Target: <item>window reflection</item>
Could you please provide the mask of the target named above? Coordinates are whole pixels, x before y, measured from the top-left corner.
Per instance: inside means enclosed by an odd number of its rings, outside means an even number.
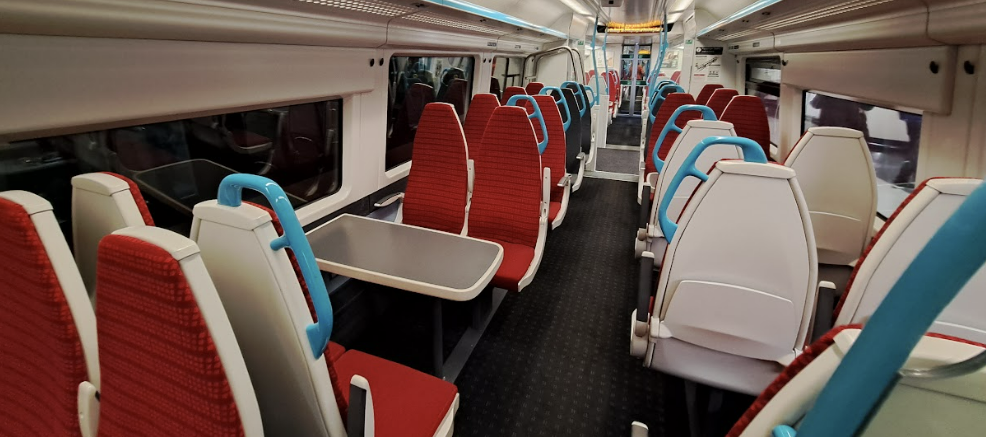
[[[884,218],[889,217],[914,187],[915,183],[922,115],[918,114],[895,110],[811,92],[806,92],[804,102],[804,130],[817,126],[834,126],[851,128],[863,132],[869,147],[877,178],[878,214]]]
[[[444,102],[452,104],[459,116],[460,120],[464,118],[472,92],[472,79],[475,59],[471,57],[392,57],[390,63],[390,82],[388,97],[388,109],[386,165],[387,171],[409,161],[417,126],[425,105],[434,102]]]
[[[70,235],[71,177],[78,174],[100,171],[116,172],[133,180],[139,187],[158,225],[186,233],[191,222],[192,208],[199,202],[215,198],[219,183],[227,175],[240,172],[256,174],[271,178],[283,187],[295,207],[337,192],[341,183],[341,142],[342,100],[333,100],[121,128],[0,144],[0,190],[22,189],[36,193],[49,200],[66,235]],[[258,195],[248,200],[264,203]]]

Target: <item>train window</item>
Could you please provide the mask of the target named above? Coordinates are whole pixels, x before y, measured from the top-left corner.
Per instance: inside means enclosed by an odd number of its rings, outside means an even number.
[[[917,164],[922,116],[918,114],[861,103],[846,99],[809,91],[805,93],[803,116],[803,131],[816,126],[834,126],[851,128],[862,131],[869,146],[877,178],[878,215],[886,220],[914,188]]]
[[[524,69],[524,58],[520,57],[496,56],[493,61],[493,69],[490,93],[499,95],[502,90],[509,86],[524,86],[523,81]]]
[[[47,199],[53,204],[56,217],[67,237],[71,235],[71,177],[84,173],[106,171],[122,174],[135,182],[146,200],[157,225],[187,234],[192,218],[192,208],[199,202],[215,198],[220,181],[227,175],[239,172],[263,175],[279,183],[286,191],[293,205],[297,207],[338,191],[341,184],[342,100],[326,101],[135,126],[72,135],[51,137],[0,144],[0,191],[16,189],[31,191]],[[257,196],[247,200],[266,203]]]
[[[770,131],[770,142],[776,145],[780,144],[779,108],[781,67],[780,57],[771,57],[769,58],[758,58],[748,59],[746,63],[746,73],[745,94],[759,97],[765,105]]]
[[[463,120],[472,94],[472,82],[475,57],[418,57],[396,56],[391,58],[389,68],[390,85],[388,91],[388,114],[386,152],[386,169],[390,170],[410,160],[417,125],[425,105],[432,102],[445,102],[454,105],[459,116]]]

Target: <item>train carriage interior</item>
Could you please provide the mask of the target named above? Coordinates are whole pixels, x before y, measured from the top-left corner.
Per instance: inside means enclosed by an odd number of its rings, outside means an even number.
[[[986,0],[0,0],[0,386],[0,437],[127,437],[728,436],[982,436],[986,425],[986,68]]]

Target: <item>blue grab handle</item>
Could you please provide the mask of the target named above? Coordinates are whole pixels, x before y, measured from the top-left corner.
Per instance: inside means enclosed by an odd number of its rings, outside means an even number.
[[[677,85],[673,81],[667,80],[662,80],[657,82],[656,86],[650,88],[648,96],[648,100],[650,103],[659,92],[662,88],[670,84]]]
[[[592,87],[591,87],[587,85],[585,87],[587,93],[589,93],[592,95],[591,98],[588,98],[588,107],[591,108],[596,105],[595,99],[596,101],[597,97],[595,92]]]
[[[528,95],[515,95],[508,100],[505,106],[521,106],[516,103],[521,100],[525,100],[530,102],[534,110],[533,114],[528,115],[529,120],[537,118],[540,124],[543,135],[543,140],[537,144],[538,149],[540,154],[542,155],[548,144],[548,133],[544,119],[537,103],[534,98]]]
[[[554,91],[558,97],[555,103],[560,103],[564,110],[566,117],[565,121],[563,124],[563,129],[567,132],[569,128],[572,121],[572,115],[567,104],[567,101],[562,91],[559,87],[547,86],[541,89],[540,95],[551,95],[550,92]]]
[[[704,120],[714,121],[718,120],[713,110],[707,106],[701,105],[693,104],[691,105],[683,105],[676,109],[662,130],[655,144],[652,154],[652,158],[655,168],[659,173],[662,169],[665,162],[658,157],[658,153],[660,146],[664,141],[669,131],[673,131],[679,134],[682,132],[682,128],[679,128],[676,124],[677,118],[683,113],[687,111],[697,111],[701,113]]]
[[[761,146],[754,141],[747,138],[715,136],[706,138],[697,144],[683,162],[681,166],[671,181],[666,192],[660,202],[658,212],[658,221],[666,241],[671,242],[679,226],[667,217],[667,210],[678,188],[686,177],[693,176],[704,182],[708,180],[708,175],[695,167],[695,163],[704,150],[714,145],[731,145],[741,148],[745,162],[762,163],[767,163],[767,159]]]
[[[583,93],[581,88],[577,82],[571,81],[566,81],[561,84],[562,87],[570,88],[577,97],[577,103],[579,107],[579,116],[583,117],[587,109],[587,104],[585,95]],[[569,87],[568,85],[573,85],[573,87]]]
[[[656,119],[655,109],[657,108],[657,103],[666,100],[666,95],[671,93],[664,93],[665,89],[673,89],[673,92],[684,93],[684,89],[676,84],[667,84],[659,89],[655,97],[651,101],[651,105],[649,113],[649,119],[651,123],[655,123]]]
[[[326,287],[308,240],[291,204],[283,189],[275,182],[265,177],[249,174],[233,174],[223,178],[218,191],[218,204],[237,208],[242,203],[242,190],[246,188],[262,193],[272,207],[283,229],[283,235],[271,242],[271,249],[275,251],[286,248],[291,248],[299,265],[313,302],[318,321],[306,328],[310,346],[316,360],[321,357],[329,341],[333,326],[333,311]]]
[[[867,323],[857,339],[820,393],[812,409],[806,415],[798,431],[799,437],[847,437],[856,435],[864,429],[869,419],[874,416],[889,392],[897,383],[900,369],[932,323],[986,261],[986,197],[986,184],[982,184],[968,196],[951,217],[943,224],[906,269]]]

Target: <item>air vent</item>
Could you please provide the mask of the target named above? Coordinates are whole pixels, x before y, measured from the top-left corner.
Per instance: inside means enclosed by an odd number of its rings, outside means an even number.
[[[457,29],[492,35],[504,35],[509,32],[494,27],[476,23],[451,19],[431,12],[423,12],[401,17],[401,19],[406,20],[419,22]]]
[[[767,23],[757,26],[761,30],[774,30],[793,25],[805,23],[823,18],[829,17],[850,12],[890,2],[894,0],[850,0],[826,7],[771,21]]]
[[[334,8],[389,17],[393,17],[413,12],[417,9],[411,6],[400,5],[382,1],[366,0],[296,0],[300,2],[309,3]]]
[[[728,41],[752,35],[760,33],[763,33],[763,31],[759,29],[743,29],[730,33],[727,31],[720,34],[715,35],[714,38],[718,40],[724,41]]]

